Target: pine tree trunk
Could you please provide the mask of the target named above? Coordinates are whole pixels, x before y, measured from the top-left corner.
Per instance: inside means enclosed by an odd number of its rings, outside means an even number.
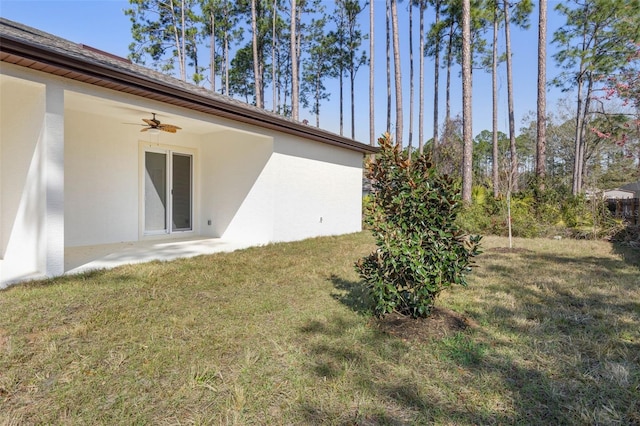
[[[432,149],[434,162],[437,163],[438,154],[437,156],[439,141],[439,80],[440,62],[440,34],[438,34],[436,40],[434,64],[434,91],[433,95],[434,99],[433,112],[433,144]],[[440,0],[436,0],[435,24],[439,23],[440,11]]]
[[[291,50],[292,72],[292,117],[295,121],[299,119],[299,104],[298,67],[297,50],[296,19],[296,0],[291,0]]]
[[[350,103],[351,113],[351,138],[355,140],[355,105],[354,88],[355,72],[354,67],[353,60],[352,58],[350,69],[350,99],[351,105]]]
[[[583,96],[583,87],[584,63],[581,61],[577,83],[577,96],[575,139],[575,154],[573,172],[573,178],[572,193],[574,196],[580,194],[582,187],[581,183],[582,173],[582,158],[581,153],[583,134],[582,136],[583,126],[584,105]]]
[[[424,4],[423,0],[420,0],[419,5],[420,16],[419,19],[419,26],[420,38],[419,47],[420,57],[419,66],[420,70],[419,83],[419,138],[418,144],[419,148],[419,153],[422,154],[424,147]]]
[[[507,206],[507,219],[508,231],[509,249],[513,248],[512,230],[511,209],[511,190],[509,189],[512,185],[512,184],[509,180],[509,187],[507,190],[507,200],[506,198]]]
[[[339,67],[339,129],[340,135],[343,135],[344,115],[344,100],[343,89],[344,83],[343,79],[344,71],[341,65]]]
[[[512,191],[517,193],[518,187],[518,163],[516,147],[515,125],[515,121],[513,101],[513,82],[512,67],[511,52],[510,31],[509,8],[509,2],[504,0],[504,11],[505,35],[506,53],[507,75],[508,109],[509,133],[510,142],[511,168],[510,172],[512,176]]]
[[[462,200],[467,204],[471,203],[472,185],[472,163],[473,147],[472,120],[471,65],[471,45],[470,22],[471,18],[470,13],[470,0],[462,0],[462,81],[463,103],[463,177]]]
[[[498,53],[498,5],[494,3],[493,39],[493,44],[492,48],[493,52],[492,61],[492,141],[492,172],[493,190],[494,198],[498,198],[499,194],[499,157],[498,134],[498,88],[497,75]]]
[[[453,29],[454,28],[450,27],[449,39],[448,41],[446,63],[447,70],[446,73],[446,83],[445,94],[446,98],[445,107],[445,138],[449,134],[448,129],[450,125],[451,117],[450,99],[451,95],[450,86],[451,88],[451,71],[453,59],[452,47],[453,43]]]
[[[228,4],[229,3],[225,2],[224,9],[225,23],[224,38],[223,42],[224,44],[223,53],[224,75],[224,94],[229,96],[229,48],[228,25],[229,17]]]
[[[410,68],[410,97],[409,122],[408,145],[409,160],[411,159],[411,155],[413,140],[413,126],[414,104],[414,69],[412,33],[413,31],[413,5],[410,0],[408,7],[409,17],[409,46]]]
[[[184,51],[180,36],[178,30],[181,26],[178,21],[178,19],[175,14],[175,7],[174,2],[175,1],[171,0],[169,6],[170,8],[171,18],[173,25],[173,35],[176,51],[178,58],[180,77],[181,81],[186,81],[186,76],[184,55]],[[182,26],[182,30],[184,30],[184,26]]]
[[[572,193],[575,197],[581,190],[580,180],[581,172],[581,160],[580,156],[582,133],[582,111],[583,107],[582,90],[583,90],[581,81],[579,81],[577,88],[577,98],[575,140],[574,147],[575,145],[575,151],[573,173],[573,178]]]
[[[278,111],[277,93],[277,89],[276,71],[277,67],[276,58],[276,40],[277,6],[277,0],[273,0],[272,21],[272,42],[271,40],[272,63],[272,110],[274,113]]]
[[[186,33],[185,14],[185,10],[186,6],[184,0],[182,0],[180,10],[181,8],[181,52],[182,50],[181,57],[181,72],[183,81],[186,81]]]
[[[315,88],[316,95],[315,96],[315,101],[316,121],[316,127],[320,127],[320,113],[319,115],[320,108],[321,76],[317,75],[316,74],[315,81],[316,81]]]
[[[229,86],[230,86],[229,79],[229,67],[230,63],[229,56],[229,48],[228,31],[225,31],[224,40],[224,67],[225,81],[224,86],[225,84],[225,90],[224,94],[228,96],[230,91]]]
[[[216,41],[215,32],[215,15],[212,9],[210,18],[211,20],[210,49],[210,77],[211,91],[214,92],[216,91],[216,80],[215,82],[216,76],[215,71],[216,67],[215,62],[215,45]]]
[[[258,50],[258,42],[256,10],[256,0],[251,0],[251,14],[252,36],[252,41],[254,69],[254,78],[255,88],[256,106],[259,108],[263,108],[261,75],[259,63]]]
[[[402,91],[402,84],[401,71],[400,56],[399,33],[397,7],[397,0],[391,0],[392,32],[393,40],[394,62],[394,73],[396,97],[396,143],[402,146],[403,128],[403,114]]]
[[[387,103],[387,109],[386,132],[390,134],[391,128],[391,107],[392,103],[391,82],[391,70],[390,47],[391,46],[390,39],[390,33],[391,35],[390,26],[391,21],[390,14],[391,4],[391,0],[386,0],[386,61]]]
[[[539,0],[538,59],[537,103],[537,127],[536,150],[536,176],[538,183],[538,187],[541,191],[545,191],[546,167],[546,43],[547,21],[547,0]]]
[[[586,138],[586,128],[590,111],[590,106],[592,97],[593,85],[594,79],[590,76],[588,79],[586,95],[583,106],[583,112],[582,116],[579,148],[579,152],[578,159],[579,157],[578,168],[578,186],[577,184],[578,193],[582,192],[584,186],[585,162]]]
[[[374,46],[374,1],[370,1],[370,28],[369,35],[370,39],[369,50],[370,62],[369,71],[369,117],[370,143],[373,147],[375,143],[375,110],[374,106],[375,102],[374,93]]]

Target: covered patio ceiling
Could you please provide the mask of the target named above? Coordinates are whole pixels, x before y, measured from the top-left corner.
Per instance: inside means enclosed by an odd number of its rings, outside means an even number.
[[[65,91],[65,109],[77,111],[86,112],[111,119],[120,123],[124,126],[133,126],[140,125],[140,129],[144,124],[142,118],[151,118],[152,113],[156,113],[156,117],[162,122],[176,125],[182,128],[183,132],[199,135],[208,134],[230,129],[228,127],[203,120],[199,120],[188,116],[185,114],[196,115],[191,111],[185,111],[182,115],[175,107],[171,108],[165,105],[129,96],[130,101],[122,102],[72,91]]]

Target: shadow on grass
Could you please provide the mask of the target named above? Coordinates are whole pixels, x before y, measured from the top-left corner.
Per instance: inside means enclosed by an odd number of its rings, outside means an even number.
[[[300,409],[307,424],[328,424],[327,419],[337,419],[329,424],[356,425],[381,425],[398,426],[407,425],[407,422],[389,415],[381,413],[371,414],[360,414],[357,410],[347,413],[341,411],[331,410],[325,407],[319,407],[316,403],[302,403]]]
[[[612,236],[611,240],[613,241],[613,251],[617,254],[628,264],[640,269],[640,225],[633,225],[628,222],[627,226]]]
[[[628,245],[622,243],[616,242],[612,243],[613,251],[617,254],[628,264],[635,267],[640,270],[640,248],[635,248]]]
[[[564,415],[569,423],[574,423],[580,420],[589,424],[639,424],[640,420],[637,385],[640,381],[640,304],[636,296],[640,287],[640,274],[629,267],[630,259],[592,256],[588,255],[576,257],[529,252],[511,258],[508,265],[483,264],[482,279],[493,282],[485,287],[486,292],[483,298],[478,298],[479,312],[485,312],[485,321],[498,325],[501,334],[513,335],[527,343],[535,357],[542,357],[555,374],[539,382],[539,386],[548,396],[548,401],[556,401],[549,414],[559,419]],[[506,303],[495,303],[499,294],[506,295]],[[511,280],[496,280],[495,276],[508,276]],[[536,394],[530,390],[522,393],[527,397]],[[526,277],[522,270],[536,272]],[[517,283],[512,282],[518,276]]]
[[[512,423],[522,421],[549,421],[555,423],[568,423],[560,407],[560,401],[555,399],[546,374],[519,366],[510,359],[493,356],[487,358],[488,345],[475,343],[477,338],[460,333],[445,339],[422,342],[424,352],[436,352],[450,364],[452,369],[462,369],[477,378],[486,375],[499,375],[503,387],[509,390],[515,401],[522,401],[517,412],[501,412],[470,404],[458,403],[430,391],[421,380],[421,374],[431,374],[417,365],[404,365],[403,361],[412,349],[406,342],[377,330],[373,330],[356,341],[347,341],[340,336],[354,335],[353,326],[337,315],[327,323],[312,321],[303,327],[301,331],[315,336],[319,341],[309,348],[310,371],[323,381],[351,380],[354,394],[369,394],[380,404],[376,407],[355,407],[347,413],[327,408],[326,404],[320,404],[305,400],[301,407],[302,412],[308,422],[325,422],[329,419],[342,424],[386,424],[393,425],[422,424],[446,421],[456,423],[479,424]],[[363,283],[333,275],[329,278],[339,293],[334,295],[335,299],[359,314],[371,314],[367,289]],[[461,393],[479,391],[470,385],[457,390]],[[397,369],[404,372],[399,375],[393,371]],[[532,414],[532,406],[536,407],[536,412]]]
[[[4,292],[8,293],[12,291],[20,291],[24,289],[50,288],[56,286],[62,286],[69,285],[73,283],[82,282],[92,283],[94,285],[107,279],[113,283],[124,283],[135,279],[131,274],[121,271],[117,268],[112,270],[104,269],[96,269],[76,274],[64,275],[50,278],[38,279],[30,281],[19,282],[11,285],[5,288],[0,288],[0,293]]]
[[[541,311],[537,319],[551,318],[557,313],[565,312],[568,317],[580,318],[588,315],[604,325],[620,328],[619,317],[611,313],[632,312],[640,313],[640,302],[621,297],[621,292],[634,292],[640,288],[640,273],[629,268],[624,259],[616,259],[593,256],[582,256],[578,258],[568,256],[529,252],[512,259],[509,265],[487,265],[479,270],[481,278],[490,279],[492,273],[512,277],[518,276],[522,262],[527,265],[529,270],[540,271],[534,277],[527,277],[520,284],[527,282],[528,285],[514,285],[507,288],[499,284],[491,284],[486,288],[493,292],[506,290],[520,301],[530,300],[540,302],[535,310]],[[507,310],[512,316],[518,313],[516,309]],[[481,271],[486,268],[489,273]]]
[[[334,274],[332,274],[329,279],[338,292],[333,294],[334,298],[355,312],[360,314],[367,315],[371,313],[371,300],[366,285],[362,282],[358,282],[342,278]]]
[[[479,347],[474,338],[463,335],[458,339],[454,337],[451,343],[435,340],[416,346],[369,327],[363,333],[360,321],[348,322],[339,313],[324,321],[312,321],[300,329],[308,337],[306,370],[316,377],[317,383],[315,387],[317,398],[300,400],[299,412],[309,424],[372,424],[397,425],[446,423],[457,424],[512,424],[516,423],[545,424],[566,424],[572,421],[563,414],[561,402],[555,395],[549,379],[545,373],[518,365],[510,359],[492,354],[477,353],[472,346]],[[502,394],[513,400],[516,410],[493,409],[490,403],[478,403],[477,398],[483,398],[482,387],[477,387],[483,377],[499,376],[499,388],[508,390]],[[446,377],[452,371],[472,379],[447,383]],[[444,365],[430,367],[428,354],[436,354],[436,359],[444,359]],[[471,395],[475,402],[466,401],[465,395]],[[443,368],[447,371],[434,371],[429,368]],[[472,357],[464,356],[470,350]]]
[[[640,275],[629,266],[630,259],[590,255],[574,257],[529,251],[496,255],[499,259],[483,257],[473,275],[483,290],[466,302],[480,326],[466,333],[443,339],[411,344],[373,329],[354,342],[339,337],[354,335],[354,330],[338,318],[329,319],[327,325],[306,327],[319,341],[310,350],[310,371],[320,380],[351,381],[354,394],[368,395],[379,406],[353,407],[351,412],[339,414],[321,403],[304,401],[303,410],[310,422],[329,419],[340,424],[426,424],[444,422],[456,424],[640,424],[640,404],[637,391],[640,380],[640,303],[635,297],[640,286]],[[329,278],[339,293],[333,297],[356,312],[368,314],[365,285],[334,275]],[[434,378],[440,374],[453,375],[455,384],[437,379],[434,392]],[[428,354],[434,354],[441,367],[428,367]],[[455,392],[458,399],[442,395]],[[415,350],[424,354],[406,355]],[[348,353],[337,347],[350,347]],[[443,368],[444,373],[429,368]],[[489,381],[485,389],[484,378]]]

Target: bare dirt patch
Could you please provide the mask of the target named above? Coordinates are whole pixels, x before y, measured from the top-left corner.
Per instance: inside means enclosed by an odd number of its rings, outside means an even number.
[[[377,327],[385,333],[409,342],[423,342],[441,338],[447,336],[473,328],[478,326],[474,320],[450,309],[439,307],[434,307],[430,316],[426,318],[419,318],[415,319],[408,316],[404,316],[397,313],[391,313],[383,318],[374,320]]]

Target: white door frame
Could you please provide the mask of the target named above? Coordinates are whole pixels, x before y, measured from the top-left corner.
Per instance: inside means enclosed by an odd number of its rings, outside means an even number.
[[[195,198],[196,190],[196,157],[197,151],[194,149],[176,146],[153,143],[146,141],[140,141],[139,146],[139,239],[165,238],[169,236],[178,237],[189,233],[193,233],[196,228],[196,202]],[[166,172],[165,200],[165,227],[163,230],[147,231],[145,222],[146,214],[145,196],[146,180],[146,152],[153,152],[165,155],[166,164],[165,168]],[[191,204],[191,216],[190,221],[191,227],[188,229],[173,229],[172,219],[173,213],[173,196],[172,192],[173,178],[173,170],[172,163],[174,154],[189,156],[191,157],[191,192],[190,196]]]

